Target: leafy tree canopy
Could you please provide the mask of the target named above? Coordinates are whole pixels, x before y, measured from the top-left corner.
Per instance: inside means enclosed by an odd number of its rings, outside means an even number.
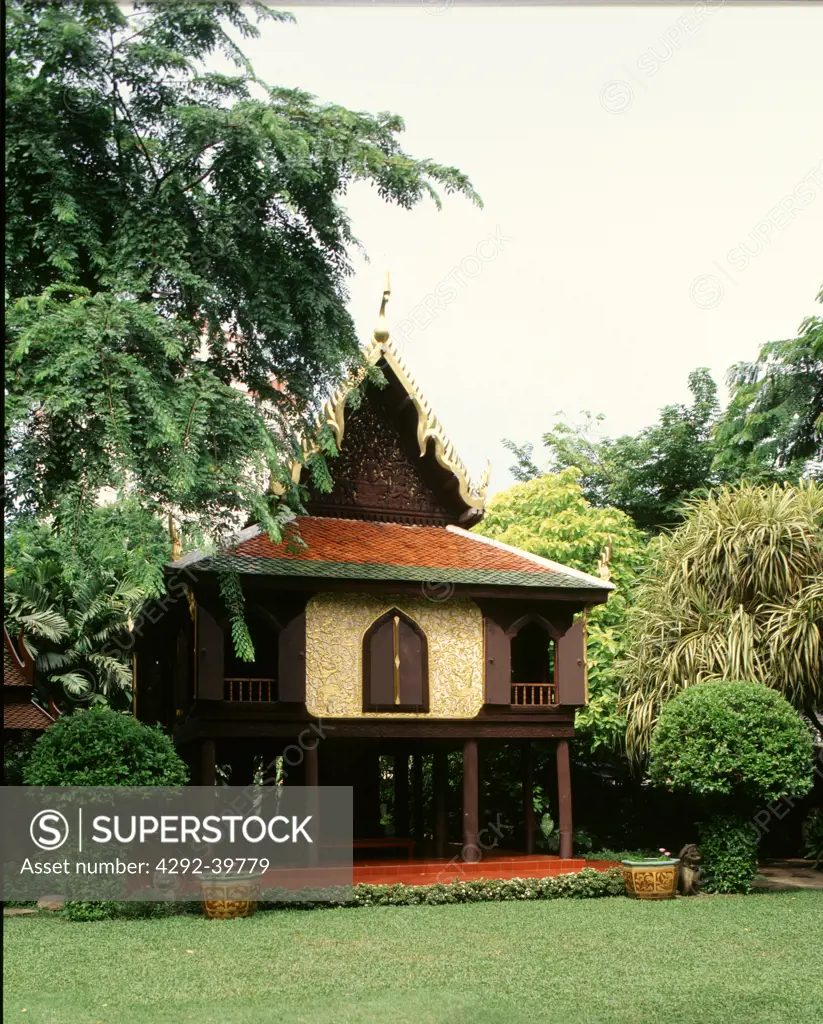
[[[587,500],[580,482],[581,470],[569,467],[560,473],[543,475],[519,484],[496,495],[489,501],[484,519],[474,531],[595,575],[606,560],[611,581],[617,586],[606,605],[593,608],[587,621],[590,704],[578,712],[577,727],[590,749],[615,748],[621,744],[626,721],[617,713],[618,677],[615,663],[625,651],[625,624],[632,593],[647,560],[645,537],[624,512],[614,508],[597,508]]]
[[[702,500],[689,500],[683,525],[671,535],[652,542],[653,563],[636,591],[627,626],[627,650],[622,665],[624,707],[628,716],[627,742],[629,753],[639,761],[648,750],[650,738],[662,707],[684,688],[712,680],[751,680],[772,687],[812,718],[823,703],[823,488],[813,482],[795,487],[787,485],[723,487]]]
[[[690,405],[674,404],[661,409],[659,422],[635,434],[616,437],[598,436],[603,417],[586,413],[583,425],[572,425],[560,421],[541,438],[548,453],[547,468],[554,473],[574,465],[581,470],[581,483],[585,497],[597,507],[612,507],[625,511],[642,529],[657,530],[680,521],[680,502],[695,490],[709,486],[714,480],[712,468],[715,456],[715,445],[712,435],[719,413],[716,385],[707,368],[699,368],[689,375]],[[519,481],[532,478],[541,472],[533,460],[533,445],[519,446],[508,440],[503,443],[518,459],[511,470]]]
[[[718,449],[718,465],[727,473],[752,479],[762,477],[764,465],[775,475],[784,474],[797,478],[804,474],[823,479],[823,317],[817,315],[803,320],[797,338],[765,343],[754,362],[736,364],[729,372],[728,379],[731,389],[731,400],[717,431]],[[823,302],[823,289],[817,296],[817,302]]]
[[[358,245],[342,200],[351,181],[368,180],[383,199],[409,209],[427,194],[440,202],[436,188],[480,202],[467,177],[454,168],[410,157],[398,144],[404,121],[391,113],[368,114],[317,102],[307,93],[270,86],[257,77],[234,39],[258,35],[255,19],[290,20],[260,0],[142,0],[130,14],[117,0],[11,0],[7,8],[6,163],[6,267],[7,333],[5,437],[11,512],[74,518],[92,505],[101,485],[130,490],[144,507],[159,508],[214,534],[253,518],[274,533],[287,514],[265,490],[270,479],[282,480],[285,458],[299,453],[293,437],[322,396],[359,357],[357,338],[345,305],[352,247]],[[220,51],[233,61],[234,74],[207,71],[207,58]]]

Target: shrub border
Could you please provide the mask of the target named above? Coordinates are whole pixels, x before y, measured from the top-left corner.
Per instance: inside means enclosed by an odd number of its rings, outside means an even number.
[[[602,871],[592,868],[585,868],[578,872],[540,878],[480,879],[416,886],[399,883],[391,885],[359,884],[351,888],[349,898],[335,902],[267,900],[265,890],[258,905],[260,911],[285,910],[336,909],[382,906],[437,906],[487,902],[546,900],[562,898],[583,899],[625,896],[625,887],[621,868],[612,868]],[[74,922],[119,919],[142,919],[201,913],[200,901],[171,902],[67,901],[61,914]],[[333,899],[334,891],[327,893]]]

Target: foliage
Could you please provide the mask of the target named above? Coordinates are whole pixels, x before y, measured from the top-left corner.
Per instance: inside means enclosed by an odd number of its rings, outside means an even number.
[[[713,679],[749,679],[771,686],[811,717],[823,698],[823,488],[811,481],[808,485],[759,487],[746,485],[720,488],[704,500],[691,500],[686,506],[684,523],[678,530],[652,544],[653,562],[636,593],[627,621],[626,651],[621,667],[623,704],[628,714],[627,747],[637,761],[644,755],[661,707],[684,688]]]
[[[608,849],[588,850],[579,853],[575,850],[575,856],[580,856],[586,860],[605,861],[639,860],[652,859],[656,857],[658,852],[650,848],[643,848],[641,849],[619,850]]]
[[[35,654],[39,685],[60,702],[103,701],[126,707],[130,701],[131,667],[127,660],[129,620],[135,617],[143,600],[163,593],[162,564],[169,558],[169,542],[162,525],[132,499],[93,510],[79,521],[75,532],[25,520],[15,522],[5,542],[5,558],[15,568],[5,590],[5,619],[12,633],[24,631],[27,643]]]
[[[811,789],[813,744],[809,728],[787,701],[774,690],[754,682],[706,682],[686,689],[664,705],[652,737],[649,767],[649,775],[653,784],[708,800],[722,798],[737,805],[754,806],[760,802],[771,802],[785,796],[798,797]]]
[[[758,833],[745,814],[759,803],[772,802],[785,796],[800,797],[811,789],[813,781],[812,762],[813,745],[810,730],[790,704],[774,690],[755,682],[708,682],[685,690],[664,706],[652,737],[649,774],[653,784],[697,797],[707,815],[698,825],[706,889],[715,892],[749,892],[756,873]]]
[[[407,155],[398,144],[404,121],[395,115],[356,112],[260,81],[233,39],[258,35],[255,19],[292,20],[260,0],[144,0],[129,14],[117,0],[14,0],[8,5],[6,120],[7,167],[6,278],[7,297],[6,446],[9,504],[15,515],[85,516],[102,485],[129,490],[142,505],[219,536],[252,519],[276,536],[288,512],[266,488],[269,481],[289,483],[284,464],[301,453],[295,437],[312,419],[318,401],[360,357],[355,330],[345,305],[351,250],[358,244],[341,200],[352,181],[370,182],[382,199],[408,209],[440,188],[480,202],[467,177],[456,169]],[[219,51],[234,63],[232,74],[208,72],[205,63]]]
[[[647,560],[645,539],[626,514],[616,509],[594,507],[585,497],[580,482],[580,469],[568,468],[557,474],[548,474],[516,485],[489,500],[484,520],[475,528],[476,532],[595,575],[604,552],[609,554],[608,569],[616,589],[609,597],[607,604],[591,609],[587,624],[587,646],[589,681],[589,704],[578,712],[576,727],[591,751],[620,746],[625,726],[624,720],[617,712],[618,675],[615,662],[625,653],[625,622],[634,589]]]
[[[700,840],[702,885],[705,891],[719,893],[745,893],[751,891],[757,870],[758,834],[749,821],[731,814],[712,816],[709,820],[699,823],[699,836]]]
[[[219,575],[219,586],[222,599],[230,617],[231,631],[235,650],[238,658],[243,661],[253,662],[255,658],[254,646],[248,626],[245,620],[244,613],[245,600],[239,575],[231,570],[223,570]]]
[[[819,867],[823,859],[823,809],[818,807],[812,809],[803,825],[804,851],[804,856],[815,861],[815,867]]]
[[[121,919],[131,920],[148,919],[155,919],[189,913],[198,913],[201,909],[201,904],[190,901],[132,901],[98,900],[94,901],[66,900],[60,914],[72,922],[91,922]]]
[[[23,784],[23,771],[37,737],[33,732],[26,733],[19,739],[5,741],[3,745],[3,786],[17,786]]]
[[[578,467],[584,496],[595,506],[617,508],[628,514],[639,528],[655,531],[680,521],[680,502],[687,496],[710,485],[714,480],[712,469],[716,448],[712,435],[719,413],[716,386],[707,368],[700,368],[689,374],[690,405],[674,404],[661,408],[659,421],[636,434],[612,438],[598,434],[604,417],[584,412],[584,423],[574,426],[559,420],[541,439],[548,452],[547,468],[552,472],[559,472],[571,466]],[[536,477],[540,472],[533,460],[533,446],[504,441],[504,445],[515,454],[518,463],[510,469],[518,480]]]
[[[743,362],[732,367],[727,377],[731,390],[730,402],[717,431],[718,451],[717,464],[724,472],[753,479],[762,475],[765,466],[774,474],[788,473],[798,477],[804,472],[817,477],[823,476],[823,316],[808,317],[801,325],[797,338],[763,344],[755,362]],[[816,300],[823,303],[823,288]]]
[[[151,727],[125,714],[103,707],[94,707],[61,717],[38,739],[24,770],[24,780],[27,785],[50,786],[177,786],[187,784],[189,776],[188,768],[178,755],[170,738],[158,727]]]

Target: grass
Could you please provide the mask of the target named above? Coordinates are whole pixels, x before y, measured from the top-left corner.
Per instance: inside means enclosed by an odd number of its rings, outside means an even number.
[[[707,897],[643,903],[624,898],[424,907],[267,912],[248,920],[212,921],[190,917],[78,924],[48,915],[5,919],[5,1020],[32,1024],[266,1024],[271,1020],[288,1024],[522,1024],[819,1024],[823,1016],[823,892],[802,891],[739,897]]]

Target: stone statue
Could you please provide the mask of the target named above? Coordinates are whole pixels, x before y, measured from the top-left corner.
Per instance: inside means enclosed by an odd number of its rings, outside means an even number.
[[[686,896],[696,895],[699,891],[701,880],[701,870],[700,865],[702,858],[698,847],[694,844],[686,844],[679,853],[680,864],[678,886],[681,895]]]

